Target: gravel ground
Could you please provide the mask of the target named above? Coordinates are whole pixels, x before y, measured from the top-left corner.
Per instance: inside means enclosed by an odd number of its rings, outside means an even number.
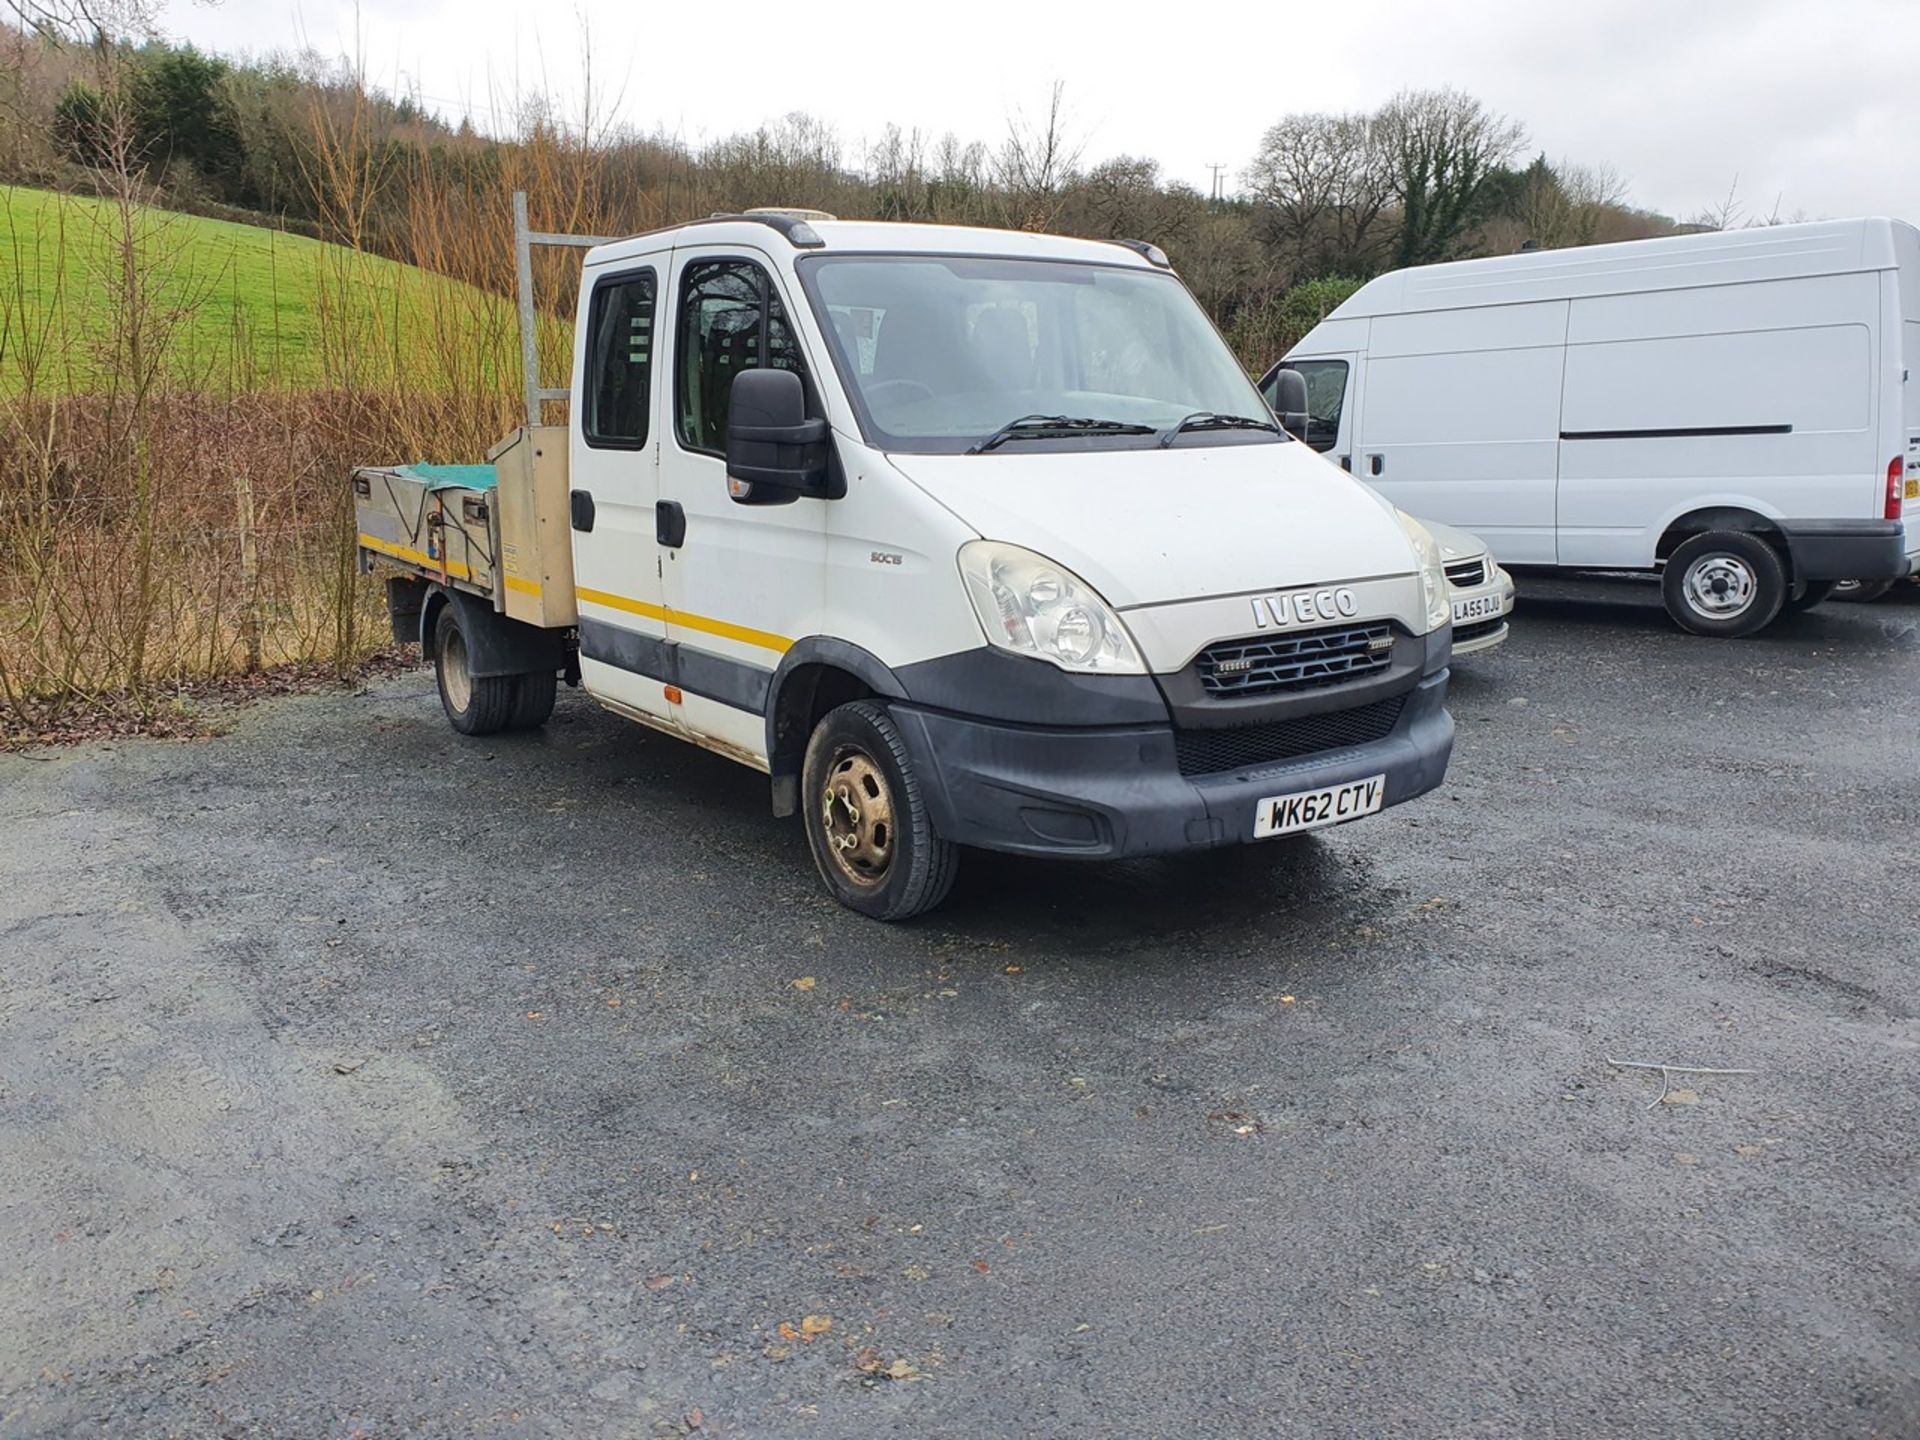
[[[444,726],[424,671],[346,693],[271,702],[212,742],[107,742],[0,765],[0,1433],[8,1437],[773,1436],[1912,1436],[1920,1433],[1920,1024],[1913,963],[1920,920],[1920,602],[1823,607],[1749,643],[1700,642],[1669,630],[1650,586],[1531,584],[1509,646],[1456,668],[1454,772],[1434,797],[1320,837],[1195,860],[1084,868],[972,856],[953,902],[921,924],[880,928],[823,899],[795,824],[769,819],[763,780],[567,697],[543,735],[463,742]],[[1609,1067],[1606,1056],[1753,1071],[1672,1078]]]

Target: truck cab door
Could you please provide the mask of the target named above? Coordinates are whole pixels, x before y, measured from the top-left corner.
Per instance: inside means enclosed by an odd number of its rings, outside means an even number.
[[[766,756],[765,710],[773,673],[792,642],[813,632],[825,607],[828,501],[807,496],[779,504],[742,504],[730,495],[725,456],[732,381],[744,370],[770,365],[800,374],[814,412],[819,413],[812,372],[775,266],[748,246],[675,251],[670,420],[661,438],[660,507],[668,522],[661,531],[664,598],[682,698],[678,707],[682,727],[713,748],[757,762]]]
[[[1278,371],[1282,368],[1297,370],[1305,379],[1308,393],[1308,422],[1304,442],[1342,468],[1352,472],[1354,420],[1358,408],[1353,396],[1358,383],[1357,356],[1350,354],[1311,358],[1288,359],[1268,373],[1260,386],[1270,408],[1276,407]]]
[[[569,451],[570,511],[583,683],[595,697],[655,720],[674,723],[676,716],[665,689],[671,679],[659,549],[655,536],[659,481],[663,366],[656,363],[655,322],[670,253],[631,259],[584,277]]]

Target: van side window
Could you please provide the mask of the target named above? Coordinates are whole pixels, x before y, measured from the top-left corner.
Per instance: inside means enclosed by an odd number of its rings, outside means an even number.
[[[732,380],[741,371],[765,365],[793,371],[806,378],[805,365],[782,306],[766,272],[752,261],[726,259],[690,263],[684,273],[676,345],[676,389],[679,437],[688,449],[717,454],[724,452]]]
[[[595,290],[590,311],[585,370],[586,400],[582,431],[588,445],[609,448],[640,448],[646,442],[648,431],[656,276],[650,269],[601,282]]]
[[[1346,362],[1304,360],[1289,363],[1288,367],[1300,373],[1305,380],[1308,394],[1308,422],[1304,441],[1317,451],[1325,452],[1333,448],[1338,438],[1349,367]],[[1264,392],[1270,406],[1275,403],[1277,386],[1270,383]]]

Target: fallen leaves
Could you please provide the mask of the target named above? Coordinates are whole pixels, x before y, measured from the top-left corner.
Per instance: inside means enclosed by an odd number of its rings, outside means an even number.
[[[884,1363],[878,1351],[870,1346],[861,1350],[854,1360],[855,1368],[870,1378],[902,1381],[919,1378],[921,1374],[910,1361],[900,1357]]]
[[[1259,1118],[1247,1112],[1235,1111],[1210,1112],[1207,1118],[1210,1124],[1217,1126],[1236,1136],[1244,1138],[1262,1134],[1265,1128]]]
[[[782,1340],[810,1344],[817,1338],[827,1335],[832,1331],[834,1323],[830,1315],[810,1313],[804,1316],[797,1327],[790,1322],[782,1321],[776,1327],[776,1332]]]
[[[643,1281],[643,1285],[648,1291],[655,1292],[661,1291],[675,1284],[676,1277],[670,1274],[662,1274],[650,1277]]]
[[[817,979],[813,976],[803,976],[795,979],[791,982],[791,988],[797,991],[804,992],[813,990],[817,984]]]

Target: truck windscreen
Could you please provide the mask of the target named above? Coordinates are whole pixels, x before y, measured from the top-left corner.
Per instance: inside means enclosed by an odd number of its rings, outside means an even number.
[[[1022,451],[1063,439],[1082,447],[1138,448],[1156,444],[1155,435],[1195,415],[1266,419],[1268,412],[1256,389],[1184,286],[1165,271],[1041,259],[928,256],[821,255],[800,262],[802,278],[868,443],[893,451],[935,453],[969,450],[1023,417],[1071,417],[1072,427],[1031,426],[993,448]],[[1271,443],[1282,438],[1259,428],[1207,425],[1182,431],[1180,444]]]

